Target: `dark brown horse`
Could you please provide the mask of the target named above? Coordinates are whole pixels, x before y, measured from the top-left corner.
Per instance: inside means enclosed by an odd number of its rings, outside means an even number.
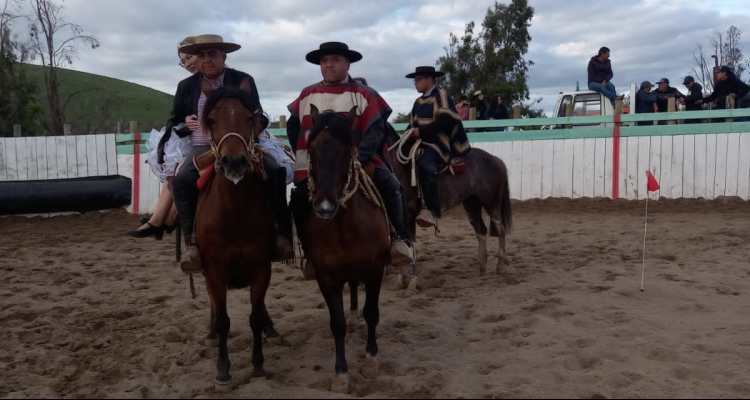
[[[348,118],[333,112],[319,114],[316,106],[311,106],[313,125],[309,138],[309,174],[311,206],[315,216],[310,218],[300,236],[307,244],[308,257],[316,266],[316,280],[328,307],[330,318],[330,325],[335,341],[335,376],[330,389],[335,392],[348,393],[348,366],[345,355],[345,337],[347,330],[342,293],[344,282],[349,284],[352,303],[350,319],[356,318],[357,298],[357,284],[363,283],[367,292],[363,313],[367,326],[366,356],[361,371],[364,376],[370,378],[378,375],[376,329],[379,319],[379,297],[384,270],[390,259],[390,243],[387,217],[378,193],[357,160],[356,146],[353,141],[352,127],[357,111],[356,106],[349,111]]]
[[[463,158],[467,166],[467,171],[453,176],[449,171],[438,176],[441,210],[446,211],[462,204],[468,215],[469,221],[475,232],[478,242],[478,259],[480,274],[486,273],[487,257],[486,243],[488,231],[482,216],[483,208],[490,218],[490,236],[499,237],[499,251],[496,271],[500,272],[503,265],[509,265],[509,259],[505,251],[505,237],[512,225],[512,218],[507,168],[502,160],[479,148],[473,148]],[[408,223],[412,236],[416,239],[416,218],[423,206],[422,200],[419,196],[418,187],[413,186],[411,164],[397,161],[405,156],[402,150],[402,157],[398,156],[399,147],[392,147],[390,153],[394,165],[394,169],[404,191],[408,216]],[[394,146],[401,138],[391,126],[387,145]]]
[[[218,334],[218,355],[215,386],[219,391],[232,389],[227,344],[230,321],[227,312],[227,289],[250,288],[252,310],[249,319],[253,335],[252,363],[254,376],[264,376],[262,345],[262,333],[279,336],[274,330],[264,302],[271,277],[271,267],[275,249],[275,229],[272,208],[262,189],[264,177],[262,154],[256,144],[255,136],[261,133],[265,125],[264,117],[245,90],[220,89],[210,92],[210,88],[203,87],[208,96],[203,115],[204,132],[210,132],[215,174],[200,194],[196,215],[195,229],[207,287],[211,302],[211,323],[209,338]],[[242,88],[250,87],[243,83]]]

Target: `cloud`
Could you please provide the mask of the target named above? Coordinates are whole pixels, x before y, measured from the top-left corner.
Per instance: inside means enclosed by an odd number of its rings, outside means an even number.
[[[82,49],[72,68],[129,81],[173,94],[179,81],[188,75],[177,66],[176,45],[184,36],[213,32],[242,45],[242,49],[228,56],[227,64],[255,76],[264,108],[274,119],[287,114],[286,107],[304,87],[321,79],[319,68],[304,61],[304,55],[325,41],[343,41],[364,55],[363,60],[351,66],[352,75],[366,77],[397,113],[409,111],[416,96],[412,82],[403,76],[419,65],[432,65],[444,54],[450,32],[461,36],[467,23],[474,21],[478,28],[493,1],[419,0],[406,2],[395,0],[345,2],[329,0],[307,1],[278,0],[274,2],[227,0],[209,3],[195,0],[133,0],[123,1],[67,0],[63,3],[66,21],[81,25],[86,34],[94,34],[102,44],[98,50]],[[610,48],[615,77],[613,81],[619,91],[628,90],[631,83],[667,77],[676,83],[693,70],[693,53],[698,42],[706,43],[713,29],[723,31],[733,24],[745,32],[744,44],[750,37],[750,12],[741,0],[637,0],[629,2],[610,0],[594,2],[587,0],[530,0],[535,13],[530,26],[531,41],[526,59],[536,63],[529,70],[530,97],[543,99],[539,106],[550,113],[559,92],[587,86],[586,65],[601,45]]]

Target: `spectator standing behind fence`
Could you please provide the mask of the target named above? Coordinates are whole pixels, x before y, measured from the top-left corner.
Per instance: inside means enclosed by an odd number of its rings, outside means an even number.
[[[696,101],[696,105],[716,101],[717,108],[721,109],[726,108],[726,97],[729,96],[735,99],[735,108],[746,108],[750,107],[750,87],[740,80],[728,66],[721,66],[716,74],[716,83],[712,94],[700,100]]]
[[[686,111],[694,111],[703,109],[702,103],[703,97],[703,89],[701,85],[695,82],[693,76],[688,76],[683,79],[683,84],[689,91],[688,96],[685,97],[684,102]],[[702,121],[699,119],[687,119],[683,122],[687,124],[695,123],[699,123]],[[701,100],[701,103],[698,103],[698,100]]]
[[[484,95],[481,90],[474,91],[473,107],[477,108],[476,109],[476,120],[484,120],[488,119],[487,112],[488,114],[489,107],[487,103],[484,98]]]
[[[668,99],[673,97],[680,101],[680,103],[684,103],[685,96],[676,88],[670,86],[669,79],[665,78],[661,78],[657,83],[657,88],[654,92],[657,97],[657,112],[663,112],[676,111],[674,110],[668,110]],[[667,122],[665,121],[659,121],[662,122]]]
[[[503,103],[500,94],[496,98],[495,103],[491,107],[488,114],[488,119],[493,120],[497,120],[508,119],[509,117],[508,111],[506,107]],[[506,127],[501,127],[496,129],[503,132]]]
[[[648,81],[643,81],[640,86],[640,90],[636,93],[635,100],[635,110],[637,114],[654,113],[654,104],[656,103],[657,99],[656,95],[650,91],[653,85]],[[653,121],[638,121],[636,125],[652,125]]]
[[[462,94],[459,98],[459,102],[455,106],[459,116],[462,121],[468,119],[469,109],[468,104],[468,100],[467,96]]]
[[[614,104],[616,99],[621,99],[625,96],[618,96],[614,84],[610,81],[613,77],[613,72],[610,59],[610,49],[606,47],[601,47],[598,52],[598,55],[591,57],[588,66],[588,89],[601,93],[606,97]]]

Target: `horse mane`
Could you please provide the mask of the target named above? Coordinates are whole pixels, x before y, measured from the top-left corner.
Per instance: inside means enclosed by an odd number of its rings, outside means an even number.
[[[220,87],[211,92],[206,101],[203,112],[202,121],[207,122],[210,114],[216,106],[219,101],[226,99],[238,99],[244,107],[252,112],[260,111],[261,109],[260,105],[255,102],[247,91],[241,89]]]
[[[312,128],[308,139],[308,143],[313,143],[316,138],[324,129],[328,129],[332,137],[347,147],[353,146],[353,140],[352,129],[347,118],[340,114],[329,110],[319,113]]]

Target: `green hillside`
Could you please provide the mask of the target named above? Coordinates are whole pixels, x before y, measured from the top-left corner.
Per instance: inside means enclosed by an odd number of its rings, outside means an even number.
[[[142,131],[149,131],[153,128],[159,129],[164,125],[172,106],[173,96],[147,87],[117,79],[65,69],[59,69],[58,74],[60,81],[61,99],[64,103],[72,93],[77,93],[72,96],[66,109],[66,120],[71,126],[72,134],[105,133],[116,132],[118,122],[122,123],[123,132],[129,131],[129,120],[138,121],[138,128]],[[44,81],[44,68],[37,65],[24,64],[26,75],[37,83],[40,90],[38,101],[48,116],[48,106]],[[31,135],[43,135],[35,132]]]

